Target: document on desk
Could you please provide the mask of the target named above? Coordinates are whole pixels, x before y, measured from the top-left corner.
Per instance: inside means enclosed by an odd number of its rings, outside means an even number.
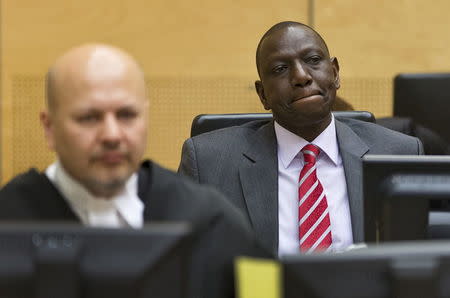
[[[280,263],[274,260],[242,257],[236,259],[235,264],[236,294],[237,298],[282,298],[281,275],[281,267]]]

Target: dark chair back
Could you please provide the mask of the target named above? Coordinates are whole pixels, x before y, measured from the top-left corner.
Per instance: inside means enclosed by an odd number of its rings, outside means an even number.
[[[272,120],[272,113],[248,113],[246,114],[201,114],[195,117],[193,120],[191,128],[191,137],[195,136],[199,134],[222,128],[241,125],[247,122],[258,120]],[[372,113],[365,111],[335,111],[333,113],[336,119],[351,118],[369,122],[375,122],[375,118]]]

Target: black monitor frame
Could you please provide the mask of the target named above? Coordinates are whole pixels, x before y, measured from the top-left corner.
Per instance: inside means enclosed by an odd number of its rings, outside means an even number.
[[[450,156],[366,155],[363,159],[364,219],[364,242],[376,242],[427,239],[429,201],[437,199],[450,199]]]
[[[0,297],[5,298],[25,298],[33,297],[40,298],[49,297],[82,298],[147,297],[163,297],[172,298],[185,297],[188,285],[187,277],[191,250],[191,227],[185,223],[153,223],[145,226],[141,229],[110,229],[88,228],[77,225],[54,224],[0,224]]]
[[[394,116],[403,117],[408,117],[413,119],[415,123],[419,124],[437,133],[450,143],[450,123],[448,115],[448,111],[450,108],[450,95],[447,91],[450,83],[450,73],[406,73],[397,75],[394,79],[394,107],[393,112]]]
[[[301,254],[281,257],[284,298],[393,298],[433,298],[450,296],[450,241],[421,242],[420,241],[391,244],[382,244],[367,248],[354,250],[338,254],[323,254],[309,255]]]

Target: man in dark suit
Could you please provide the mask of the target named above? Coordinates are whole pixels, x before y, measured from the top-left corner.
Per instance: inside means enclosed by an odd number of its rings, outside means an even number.
[[[255,82],[256,90],[265,109],[272,110],[274,121],[252,122],[241,126],[222,129],[188,139],[184,144],[179,172],[190,176],[200,183],[213,185],[222,192],[247,215],[258,237],[268,249],[279,254],[325,250],[338,251],[363,240],[363,228],[362,177],[361,158],[366,154],[422,154],[422,144],[415,138],[400,134],[371,123],[354,120],[339,121],[332,116],[331,109],[336,96],[336,90],[340,87],[338,59],[330,56],[326,43],[318,33],[304,24],[293,22],[283,22],[273,26],[262,37],[257,48],[256,63],[260,79]]]
[[[241,254],[261,254],[246,218],[215,190],[195,184],[149,161],[140,164],[147,145],[148,111],[148,101],[143,72],[133,58],[121,50],[110,46],[93,44],[81,46],[71,50],[58,59],[48,73],[47,82],[47,110],[41,113],[41,118],[49,147],[56,152],[57,160],[42,173],[34,169],[16,177],[0,190],[0,220],[19,221],[57,221],[81,223],[86,226],[99,227],[122,227],[141,228],[145,222],[158,221],[184,221],[192,224],[196,239],[192,257],[190,297],[233,297],[232,261],[235,256]]]

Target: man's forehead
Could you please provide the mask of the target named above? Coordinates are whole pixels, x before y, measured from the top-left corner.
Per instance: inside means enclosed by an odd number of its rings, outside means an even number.
[[[261,55],[266,57],[275,54],[284,50],[288,50],[292,48],[307,47],[316,49],[321,50],[325,53],[327,53],[327,48],[325,44],[318,34],[312,30],[308,27],[300,25],[295,26],[291,26],[283,28],[273,32],[264,39],[261,44]]]
[[[80,80],[78,88],[74,88],[71,92],[66,92],[61,95],[65,95],[66,101],[84,102],[97,101],[99,102],[118,101],[130,102],[135,101],[146,100],[145,91],[142,85],[137,82],[130,80],[115,81],[111,80],[112,81],[96,82],[89,81],[81,82]]]
[[[125,92],[122,93],[118,92],[114,94],[98,92],[97,93],[93,93],[84,98],[80,98],[72,102],[71,106],[75,108],[84,109],[112,110],[133,107],[141,106],[145,102],[143,99]]]
[[[275,57],[282,54],[284,52],[295,51],[301,49],[308,49],[322,51],[325,55],[329,55],[327,46],[323,40],[315,31],[308,27],[299,24],[291,26],[284,27],[272,32],[261,41],[259,59],[262,58],[263,62],[270,57]]]
[[[130,58],[107,48],[99,47],[95,47],[86,52],[76,51],[60,60],[52,70],[52,82],[54,99],[55,103],[62,102],[72,102],[90,98],[93,93],[108,93],[117,97],[117,92],[125,92],[129,95],[137,98],[146,97],[145,82],[143,74],[140,70],[138,65]],[[109,96],[103,96],[107,99]]]
[[[50,69],[53,78],[57,79],[70,77],[70,80],[81,80],[103,78],[111,78],[125,76],[129,75],[138,77],[144,74],[135,60],[121,49],[106,45],[98,44],[87,44],[70,50],[56,60],[54,64]]]
[[[75,57],[72,59],[67,59],[61,63],[56,65],[54,70],[56,81],[65,87],[68,85],[83,86],[94,84],[103,84],[108,83],[113,84],[122,81],[135,80],[139,80],[141,73],[133,68],[131,63],[119,57],[102,53],[102,49],[99,49],[91,52],[89,56],[81,57]],[[103,52],[108,53],[107,51],[103,51]]]

